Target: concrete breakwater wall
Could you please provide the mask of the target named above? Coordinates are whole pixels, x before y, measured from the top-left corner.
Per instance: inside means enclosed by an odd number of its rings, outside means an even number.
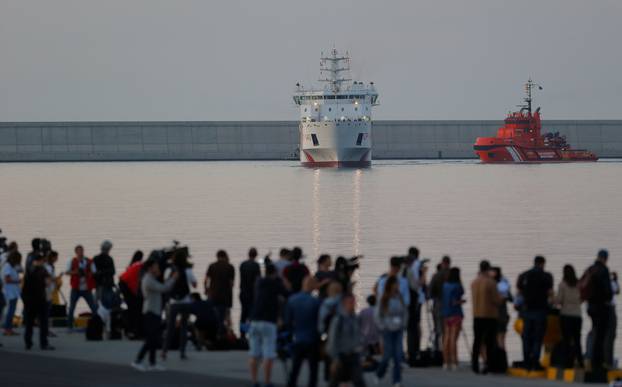
[[[139,160],[285,160],[298,158],[298,123],[294,121],[180,121],[169,122],[0,122],[0,161],[116,161]],[[475,158],[472,147],[476,137],[493,135],[502,121],[442,121],[375,121],[373,125],[373,158],[379,159]],[[601,157],[617,158],[622,157],[622,120],[551,120],[542,122],[545,131],[560,131],[574,147],[589,149]]]

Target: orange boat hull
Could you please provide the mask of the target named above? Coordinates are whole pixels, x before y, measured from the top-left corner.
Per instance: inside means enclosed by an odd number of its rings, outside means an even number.
[[[598,157],[591,152],[584,150],[561,149],[552,147],[534,147],[526,146],[502,139],[493,137],[477,138],[474,147],[475,153],[483,163],[549,163],[572,162],[593,162],[598,160]]]

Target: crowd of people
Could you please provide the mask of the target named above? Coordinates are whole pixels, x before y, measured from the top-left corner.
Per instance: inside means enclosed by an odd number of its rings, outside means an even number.
[[[353,274],[359,267],[359,257],[345,258],[323,254],[316,260],[317,268],[313,272],[299,247],[281,249],[275,261],[269,255],[260,260],[256,248],[249,249],[247,258],[238,266],[240,311],[239,332],[234,332],[231,313],[236,272],[225,250],[219,250],[205,273],[201,295],[188,248],[176,245],[169,249],[155,250],[146,257],[138,250],[118,277],[110,241],[103,241],[99,255],[87,258],[81,245],[77,246],[64,271],[56,272],[58,256],[46,239],[34,239],[24,262],[15,241],[5,246],[0,256],[2,295],[0,302],[4,336],[17,335],[13,325],[19,298],[23,303],[24,344],[27,350],[33,347],[33,328],[38,321],[40,350],[53,350],[48,322],[53,304],[57,304],[62,276],[68,277],[71,290],[66,317],[69,331],[73,330],[76,305],[82,298],[93,315],[102,321],[102,330],[113,337],[116,313],[122,313],[121,324],[127,337],[144,341],[131,366],[141,371],[165,369],[157,361],[158,349],[162,360],[174,348],[184,360],[189,339],[198,349],[248,349],[251,381],[255,385],[271,386],[273,364],[278,359],[290,361],[287,386],[296,386],[303,363],[309,363],[309,386],[316,386],[322,377],[331,387],[347,381],[358,387],[365,385],[364,372],[371,372],[377,380],[384,378],[391,364],[391,381],[394,386],[401,385],[403,363],[414,367],[437,364],[449,371],[458,368],[458,343],[462,330],[466,293],[459,270],[447,255],[440,260],[434,273],[429,273],[430,260],[420,258],[418,249],[412,246],[405,256],[394,256],[389,259],[387,272],[378,277],[367,299],[367,306],[357,312]],[[469,289],[473,320],[471,367],[475,373],[502,372],[506,370],[505,338],[513,309],[522,323],[523,360],[519,365],[530,370],[541,370],[540,359],[549,316],[558,314],[561,337],[555,361],[566,367],[584,367],[584,353],[581,342],[582,304],[586,303],[592,326],[586,350],[592,372],[601,372],[614,366],[613,347],[617,320],[613,297],[620,292],[616,275],[607,269],[608,251],[602,250],[580,278],[571,264],[564,266],[562,279],[555,290],[553,276],[545,270],[546,258],[536,255],[532,267],[519,276],[514,287],[502,273],[502,269],[485,260],[480,262],[478,272]],[[425,313],[431,315],[430,348],[422,348],[422,317]]]

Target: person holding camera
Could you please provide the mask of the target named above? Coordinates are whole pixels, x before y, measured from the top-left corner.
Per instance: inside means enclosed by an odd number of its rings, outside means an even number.
[[[186,248],[181,248],[175,251],[172,262],[171,273],[177,273],[177,279],[173,288],[170,292],[170,300],[167,309],[167,329],[161,358],[166,359],[168,348],[172,345],[175,334],[176,336],[177,317],[180,316],[179,333],[178,332],[180,359],[186,359],[185,348],[186,350],[188,320],[191,313],[193,300],[190,294],[192,289],[197,288],[197,281],[192,269],[192,265],[188,260],[190,251]]]
[[[88,305],[92,313],[96,313],[97,308],[94,300],[92,292],[96,285],[93,274],[97,271],[93,261],[84,256],[84,247],[78,244],[75,248],[75,257],[69,261],[66,272],[70,277],[70,284],[71,288],[70,297],[70,302],[68,314],[68,326],[70,331],[73,327],[74,314],[76,305],[80,298],[84,299]]]
[[[144,273],[141,282],[141,289],[143,296],[143,320],[145,337],[145,341],[138,353],[135,360],[131,365],[134,369],[142,372],[150,370],[161,371],[166,370],[163,366],[156,364],[156,353],[161,337],[162,311],[163,295],[171,291],[177,281],[180,273],[175,270],[164,283],[159,280],[162,274],[157,260],[149,258],[143,265]],[[149,367],[144,366],[142,362],[147,354],[149,357]]]
[[[20,275],[22,272],[21,264],[22,256],[17,250],[10,252],[6,261],[2,266],[2,272],[3,292],[7,302],[8,302],[8,307],[3,326],[5,336],[13,336],[18,334],[13,329],[13,321],[18,301],[21,295],[20,282]]]

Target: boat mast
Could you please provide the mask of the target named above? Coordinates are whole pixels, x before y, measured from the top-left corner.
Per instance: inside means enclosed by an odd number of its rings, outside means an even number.
[[[334,48],[332,48],[330,56],[324,56],[323,51],[320,64],[320,71],[322,78],[318,81],[330,83],[331,92],[336,93],[340,91],[342,83],[351,81],[351,78],[346,78],[341,74],[350,70],[350,60],[349,53],[346,52],[345,56],[339,56],[338,51]]]
[[[532,91],[534,87],[538,87],[538,91],[544,89],[540,85],[533,82],[531,78],[530,77],[525,85],[526,98],[523,98],[527,105],[519,105],[520,108],[521,106],[521,112],[526,109],[531,116],[532,110]]]

